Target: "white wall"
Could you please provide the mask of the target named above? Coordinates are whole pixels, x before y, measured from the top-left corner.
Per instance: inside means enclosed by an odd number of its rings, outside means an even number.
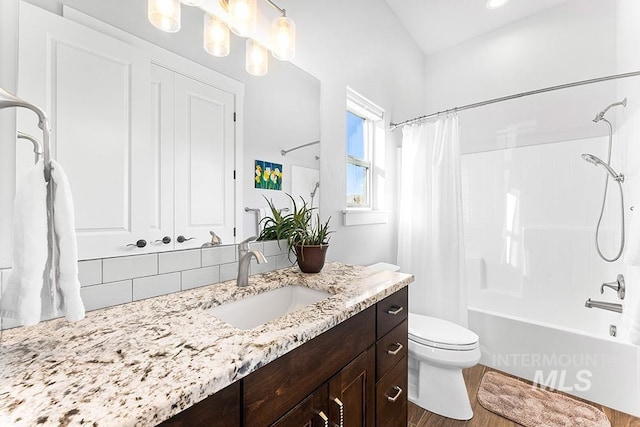
[[[282,5],[296,22],[298,31],[297,64],[321,80],[321,192],[320,205],[323,218],[332,216],[332,228],[336,231],[331,240],[332,245],[327,254],[329,259],[358,264],[367,264],[379,261],[395,262],[397,247],[397,224],[393,211],[388,224],[343,227],[342,212],[346,204],[346,147],[346,87],[350,87],[385,109],[387,121],[415,115],[424,110],[424,56],[383,0],[328,0],[309,2],[282,0]],[[387,132],[385,182],[386,210],[395,210],[397,190],[396,149],[401,134]]]
[[[426,63],[426,113],[535,89],[616,73],[616,6],[609,1],[591,0],[572,0],[558,6],[495,30],[428,57]]]

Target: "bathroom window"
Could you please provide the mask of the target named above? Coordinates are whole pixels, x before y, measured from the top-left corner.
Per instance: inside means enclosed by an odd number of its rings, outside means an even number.
[[[346,141],[346,205],[348,209],[373,209],[374,184],[373,172],[375,145],[380,142],[376,140],[383,123],[383,110],[349,88],[347,94],[347,103],[346,120],[347,124]]]

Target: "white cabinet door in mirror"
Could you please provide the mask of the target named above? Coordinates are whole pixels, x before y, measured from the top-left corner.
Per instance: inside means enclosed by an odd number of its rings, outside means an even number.
[[[149,232],[151,245],[155,251],[164,251],[174,249],[175,236],[174,231],[174,76],[174,72],[158,65],[151,64],[151,131],[152,153],[150,157],[152,161],[152,173],[153,185],[151,193],[150,226]]]
[[[19,95],[45,107],[52,119],[52,153],[67,172],[74,196],[78,242],[80,258],[142,253],[152,250],[150,244],[143,248],[125,246],[141,239],[148,240],[148,220],[151,180],[151,163],[147,159],[151,150],[149,134],[150,58],[144,52],[125,43],[22,2],[20,13],[19,80]],[[30,112],[21,112],[17,127],[34,135],[39,135]]]
[[[234,241],[233,230],[235,224],[234,209],[234,95],[180,74],[175,74],[175,235],[191,239],[182,243],[176,241],[176,248],[198,247],[203,243],[210,240],[209,231],[213,231],[220,236],[225,243]]]

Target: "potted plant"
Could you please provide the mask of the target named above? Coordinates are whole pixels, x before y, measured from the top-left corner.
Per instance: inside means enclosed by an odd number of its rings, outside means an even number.
[[[295,253],[298,265],[304,273],[316,273],[322,270],[332,231],[329,230],[330,216],[325,223],[321,223],[319,214],[313,215],[316,208],[309,208],[306,202],[301,198],[302,204],[298,205],[290,194],[286,194],[292,200],[293,210],[284,216],[274,205],[272,201],[267,200],[272,216],[263,219],[263,229],[258,240],[287,240],[290,253]]]

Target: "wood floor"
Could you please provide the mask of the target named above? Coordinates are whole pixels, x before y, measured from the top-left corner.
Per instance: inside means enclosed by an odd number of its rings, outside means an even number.
[[[484,373],[493,369],[480,365],[474,367],[469,369],[463,370],[465,381],[474,413],[474,417],[468,421],[461,421],[445,418],[427,411],[409,402],[408,413],[408,427],[503,427],[516,427],[520,425],[493,413],[482,407],[478,402],[476,397],[480,382]],[[613,427],[640,427],[640,418],[633,417],[629,415],[594,403],[588,402],[600,409],[607,415]]]

